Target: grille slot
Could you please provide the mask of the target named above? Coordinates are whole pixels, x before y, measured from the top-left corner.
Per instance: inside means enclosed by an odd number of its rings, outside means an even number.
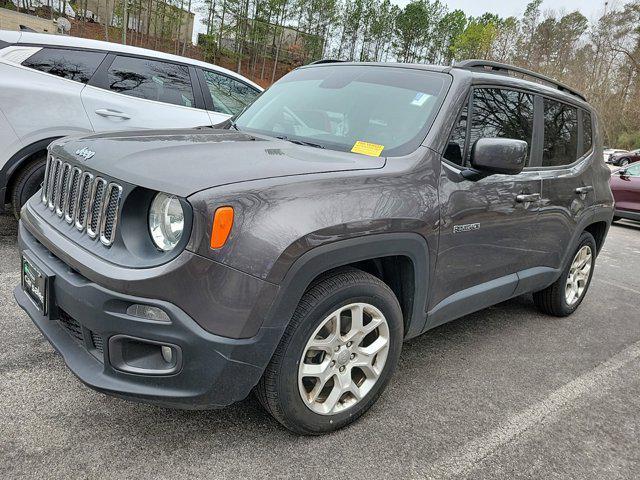
[[[64,311],[59,309],[59,317],[58,321],[72,337],[76,340],[81,343],[83,342],[83,334],[81,325],[73,318]]]
[[[68,193],[66,197],[64,207],[64,211],[65,221],[70,224],[73,223],[77,202],[78,192],[81,175],[81,170],[76,166],[72,171],[70,176],[68,189]]]
[[[59,217],[63,217],[63,210],[64,206],[67,201],[67,196],[69,189],[69,181],[71,166],[68,162],[62,165],[62,170],[59,176],[58,185],[56,190],[57,194],[55,204],[55,209],[56,213]]]
[[[88,210],[90,202],[90,194],[91,194],[94,177],[91,173],[86,172],[82,175],[78,198],[78,205],[76,209],[76,220],[75,224],[77,229],[83,231],[86,227],[86,221],[88,214]]]
[[[52,162],[54,161],[52,157],[48,155],[45,169],[45,173],[44,180],[42,186],[42,202],[46,204],[48,200],[48,194],[49,190],[48,186],[49,184],[48,180]]]
[[[104,204],[104,210],[102,214],[102,219],[100,231],[100,240],[104,245],[109,246],[113,243],[115,237],[120,201],[122,193],[122,187],[114,183],[110,183],[108,186]]]
[[[58,186],[58,182],[60,171],[62,168],[62,160],[53,160],[52,163],[50,175],[50,179],[48,181],[49,186],[48,189],[48,208],[53,211],[54,209],[56,197],[56,190]]]
[[[84,232],[92,239],[99,238],[101,243],[108,247],[115,241],[123,190],[122,186],[100,177],[96,177],[91,173],[50,156],[47,160],[41,198],[42,202],[51,210],[69,224],[74,224],[79,231]]]
[[[96,177],[92,190],[87,223],[87,234],[92,238],[96,238],[98,234],[98,230],[103,209],[104,199],[106,191],[107,181],[100,177]]]

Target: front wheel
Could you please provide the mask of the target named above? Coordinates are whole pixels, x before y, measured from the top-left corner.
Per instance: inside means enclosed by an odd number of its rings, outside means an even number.
[[[389,287],[377,278],[362,271],[349,269],[325,277],[311,286],[303,296],[281,341],[256,390],[260,402],[284,426],[298,434],[316,435],[339,429],[355,421],[373,405],[388,383],[397,364],[401,349],[403,334],[403,317],[398,301]]]
[[[533,294],[533,298],[536,305],[542,312],[556,316],[568,316],[576,310],[584,298],[588,290],[595,266],[596,251],[596,244],[592,235],[588,232],[582,232],[577,249],[574,253],[571,260],[557,281],[545,289]]]
[[[25,167],[21,169],[16,178],[11,193],[11,201],[14,215],[18,220],[20,216],[20,211],[22,207],[27,201],[31,197],[39,190],[44,178],[46,159],[46,152],[38,155],[29,163]]]
[[[629,163],[629,159],[624,158],[620,160],[619,165],[623,167],[628,165]]]

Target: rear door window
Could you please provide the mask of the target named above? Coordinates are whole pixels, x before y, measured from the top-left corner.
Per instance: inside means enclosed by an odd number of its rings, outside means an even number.
[[[470,136],[469,145],[473,146],[475,142],[481,138],[506,138],[523,140],[528,143],[530,153],[533,129],[534,109],[533,95],[520,91],[498,88],[475,88],[473,95]],[[467,161],[469,160],[471,148],[467,148]]]
[[[578,148],[578,113],[577,108],[557,101],[545,98],[544,101],[544,141],[542,166],[559,166],[571,164],[577,160]]]
[[[22,65],[37,70],[71,80],[83,83],[87,83],[93,75],[102,61],[104,60],[106,53],[90,51],[53,48],[45,47],[22,62]]]
[[[211,71],[203,70],[204,78],[213,102],[213,111],[229,115],[234,115],[240,113],[244,108],[252,103],[258,96],[260,92],[244,83],[227,76]]]
[[[188,107],[195,107],[195,101],[188,67],[178,64],[133,57],[117,56],[106,73],[108,78],[107,88],[112,91],[139,98]]]

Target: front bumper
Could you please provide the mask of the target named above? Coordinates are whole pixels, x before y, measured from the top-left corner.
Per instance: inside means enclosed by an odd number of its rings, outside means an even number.
[[[16,300],[63,358],[66,364],[79,379],[93,389],[117,396],[166,406],[191,409],[222,407],[245,398],[258,381],[276,346],[282,333],[280,328],[261,328],[255,337],[236,339],[215,335],[205,330],[180,308],[169,302],[123,294],[104,287],[88,279],[53,254],[28,231],[21,222],[19,230],[20,251],[50,277],[50,315],[43,315],[19,285],[13,292]],[[116,368],[116,364],[110,356],[109,340],[119,335],[177,346],[181,354],[180,364],[174,373],[165,375],[140,374],[124,372]],[[135,303],[159,307],[169,315],[170,323],[154,321],[127,315],[126,308]],[[195,286],[201,279],[176,278],[175,281],[191,281]]]

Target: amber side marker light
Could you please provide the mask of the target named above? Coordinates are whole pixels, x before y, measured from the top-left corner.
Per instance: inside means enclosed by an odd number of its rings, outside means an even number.
[[[232,207],[227,206],[225,207],[220,207],[215,211],[211,235],[210,246],[213,249],[221,248],[225,244],[227,240],[233,225],[234,211]]]

